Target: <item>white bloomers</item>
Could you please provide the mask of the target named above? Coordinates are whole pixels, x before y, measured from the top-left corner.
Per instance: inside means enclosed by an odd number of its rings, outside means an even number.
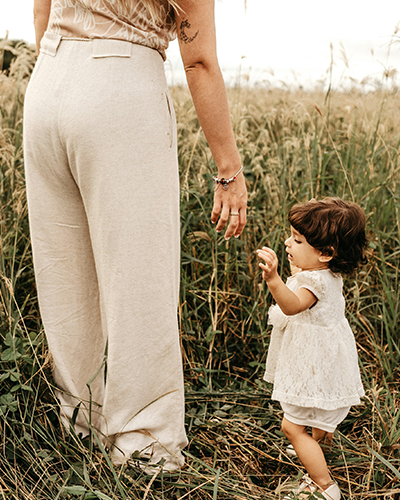
[[[284,417],[289,421],[295,424],[323,430],[327,432],[333,433],[338,425],[345,419],[351,407],[346,407],[333,410],[325,410],[318,408],[302,407],[282,402],[279,402],[284,412]]]

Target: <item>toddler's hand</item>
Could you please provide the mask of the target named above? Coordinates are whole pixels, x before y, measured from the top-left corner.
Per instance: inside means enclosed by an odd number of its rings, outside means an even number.
[[[258,257],[264,261],[259,263],[260,268],[263,270],[262,277],[266,282],[270,281],[278,275],[277,270],[278,264],[278,260],[276,255],[274,251],[266,246],[261,249],[257,250]]]

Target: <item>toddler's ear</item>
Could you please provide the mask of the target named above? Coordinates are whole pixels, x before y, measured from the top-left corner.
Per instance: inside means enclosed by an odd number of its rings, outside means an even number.
[[[332,255],[321,254],[319,258],[319,261],[323,263],[326,263],[331,261],[333,257]]]
[[[325,263],[329,262],[333,259],[335,252],[334,248],[332,247],[325,253],[321,253],[320,258],[319,256],[319,261]]]

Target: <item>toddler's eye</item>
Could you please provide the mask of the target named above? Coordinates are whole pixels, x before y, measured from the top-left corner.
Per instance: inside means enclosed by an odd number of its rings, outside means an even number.
[[[295,242],[299,244],[303,243],[299,240],[297,239],[296,239],[294,239]]]

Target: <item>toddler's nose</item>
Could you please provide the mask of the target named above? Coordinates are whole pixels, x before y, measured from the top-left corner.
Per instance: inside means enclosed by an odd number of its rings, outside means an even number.
[[[284,242],[286,246],[290,246],[290,242],[291,238],[292,237],[287,238],[285,242]]]

